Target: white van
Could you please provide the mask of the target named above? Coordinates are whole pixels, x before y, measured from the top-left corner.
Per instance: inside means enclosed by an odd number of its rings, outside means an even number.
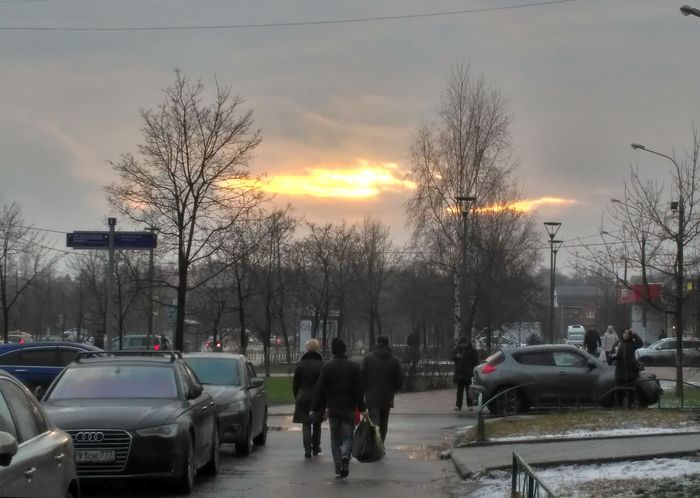
[[[567,333],[566,344],[574,345],[580,348],[584,347],[583,346],[586,332],[584,325],[569,325],[567,329]]]

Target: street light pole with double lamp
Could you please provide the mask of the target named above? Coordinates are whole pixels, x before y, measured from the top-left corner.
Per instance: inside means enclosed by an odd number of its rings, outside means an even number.
[[[630,146],[635,150],[640,150],[668,159],[674,166],[676,170],[679,193],[678,206],[678,230],[675,238],[677,255],[676,258],[675,284],[676,290],[676,304],[675,308],[676,320],[676,393],[681,400],[681,407],[683,402],[683,340],[684,322],[683,318],[684,268],[684,249],[685,211],[683,191],[683,180],[680,167],[674,158],[668,155],[650,149],[640,144],[634,143]]]
[[[460,324],[460,337],[465,337],[470,344],[471,342],[471,332],[467,324],[466,314],[468,305],[468,294],[466,290],[467,280],[467,246],[468,224],[468,216],[471,205],[476,201],[476,197],[470,196],[456,196],[455,199],[458,204],[462,218],[461,257],[461,276],[459,288],[460,292],[459,306],[460,308],[459,314]]]
[[[561,222],[544,222],[545,227],[549,236],[550,254],[550,295],[549,318],[549,325],[547,343],[554,343],[554,304],[555,282],[555,276],[556,254],[562,243],[562,241],[554,239],[561,226]]]

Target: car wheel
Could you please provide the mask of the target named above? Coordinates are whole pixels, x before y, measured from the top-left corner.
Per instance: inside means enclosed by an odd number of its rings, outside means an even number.
[[[249,417],[248,423],[246,427],[245,433],[245,437],[244,441],[240,443],[236,443],[235,447],[235,451],[238,456],[245,456],[249,455],[252,449],[253,444],[252,437],[252,419]]]
[[[257,446],[264,446],[266,443],[268,429],[267,420],[267,407],[265,411],[263,423],[262,432],[253,439],[253,443]]]
[[[489,405],[491,412],[495,414],[506,415],[519,413],[522,409],[523,406],[522,397],[518,390],[507,387],[503,387],[498,389],[494,395],[495,400]]]
[[[211,456],[209,461],[205,465],[202,469],[202,471],[205,475],[216,476],[219,470],[220,452],[220,448],[219,431],[218,427],[215,427],[213,438],[213,446]]]
[[[191,435],[188,438],[188,443],[181,473],[176,482],[177,492],[181,494],[190,494],[194,487],[195,473],[194,449],[194,445]]]

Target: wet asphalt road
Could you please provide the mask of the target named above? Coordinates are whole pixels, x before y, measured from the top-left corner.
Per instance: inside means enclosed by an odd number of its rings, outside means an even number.
[[[271,498],[304,498],[380,496],[384,498],[433,497],[459,498],[468,496],[475,488],[472,482],[458,480],[451,460],[439,460],[439,454],[450,446],[455,430],[468,424],[469,420],[450,415],[406,415],[392,414],[386,446],[387,452],[386,458],[380,462],[364,464],[353,460],[350,469],[350,476],[345,479],[335,479],[329,443],[329,432],[325,423],[322,438],[323,455],[308,459],[304,459],[299,425],[291,423],[291,416],[269,416],[270,429],[266,447],[256,447],[249,457],[239,457],[234,454],[233,447],[222,446],[220,473],[218,477],[198,477],[192,498],[227,498],[232,497]],[[164,484],[153,482],[121,482],[105,485],[83,486],[83,495],[90,498],[103,497],[165,497],[176,496]]]

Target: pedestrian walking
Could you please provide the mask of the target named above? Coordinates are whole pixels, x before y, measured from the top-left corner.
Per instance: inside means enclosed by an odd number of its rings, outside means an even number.
[[[635,391],[635,382],[639,375],[639,365],[635,357],[635,351],[639,348],[643,346],[643,341],[628,327],[624,329],[621,340],[618,345],[616,355],[615,375],[617,399],[618,403],[622,405],[626,404],[630,406],[634,405]],[[626,403],[621,403],[624,393],[628,394]]]
[[[389,416],[394,400],[395,393],[400,390],[403,384],[403,369],[401,363],[392,353],[389,343],[389,339],[385,336],[377,336],[375,349],[364,357],[361,368],[364,387],[365,402],[371,421],[379,426],[382,442],[384,442],[387,434]]]
[[[612,325],[608,325],[602,339],[602,345],[603,351],[605,355],[605,359],[608,365],[612,365],[616,346],[619,340],[618,336],[614,329]]]
[[[323,363],[323,357],[319,351],[320,347],[319,340],[311,339],[305,342],[305,351],[295,368],[292,387],[295,399],[295,409],[292,422],[302,424],[302,437],[305,457],[309,459],[312,455],[318,455],[322,453],[320,444],[321,438],[321,421],[311,420],[309,414],[311,410],[316,387]]]
[[[461,410],[463,405],[463,399],[466,391],[467,405],[471,411],[473,402],[469,394],[469,387],[473,373],[473,369],[479,364],[478,355],[472,344],[467,341],[466,337],[460,337],[458,343],[455,347],[453,352],[452,359],[454,363],[454,382],[457,386],[456,401],[455,410]]]
[[[331,349],[333,356],[332,360],[323,365],[316,387],[312,413],[309,415],[314,420],[319,420],[323,411],[327,409],[330,431],[331,449],[337,478],[343,478],[349,476],[349,466],[352,448],[354,425],[354,413],[356,408],[365,416],[367,415],[363,393],[362,377],[360,366],[348,358],[346,354],[346,345],[339,337],[332,340]]]
[[[584,339],[584,346],[589,354],[597,357],[597,351],[601,344],[601,339],[596,329],[594,328],[589,328],[586,332]]]

